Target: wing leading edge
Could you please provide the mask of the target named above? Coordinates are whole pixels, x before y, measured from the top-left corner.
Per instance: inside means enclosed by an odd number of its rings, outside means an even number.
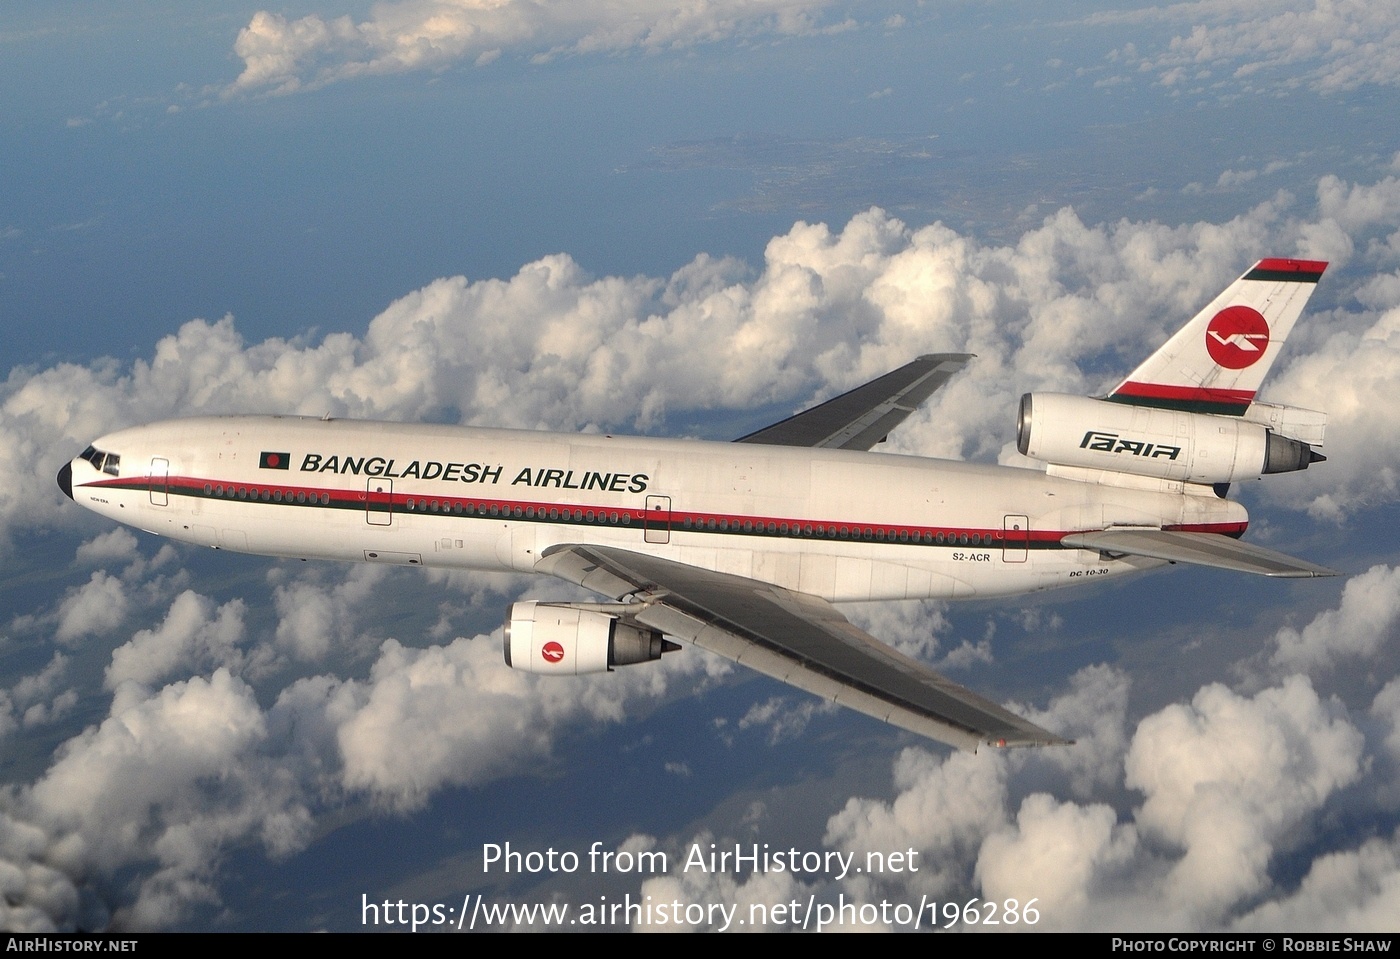
[[[650,628],[690,641],[703,648],[809,692],[919,734],[965,749],[976,750],[980,745],[1015,746],[1064,744],[1068,742],[937,674],[927,666],[888,647],[852,624],[830,604],[816,597],[748,579],[611,547],[563,545],[547,549],[535,568],[613,598],[637,601],[637,610],[628,617]]]
[[[927,354],[872,381],[810,409],[740,438],[736,442],[770,445],[869,451],[968,363],[973,354]]]

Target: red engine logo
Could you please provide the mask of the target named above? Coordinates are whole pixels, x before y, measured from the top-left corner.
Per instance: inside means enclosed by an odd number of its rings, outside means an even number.
[[[1242,369],[1252,365],[1264,356],[1270,341],[1269,327],[1265,319],[1259,312],[1248,306],[1234,305],[1221,311],[1209,322],[1206,333],[1206,347],[1211,358],[1219,365],[1228,369]]]
[[[556,641],[550,641],[543,646],[541,653],[543,658],[550,663],[559,663],[564,657],[565,651],[562,645]]]

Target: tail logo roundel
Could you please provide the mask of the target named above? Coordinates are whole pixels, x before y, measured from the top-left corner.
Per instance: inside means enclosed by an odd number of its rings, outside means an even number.
[[[1211,358],[1221,367],[1237,370],[1247,368],[1263,358],[1270,341],[1269,327],[1264,317],[1253,308],[1241,304],[1224,308],[1210,320],[1206,332],[1206,347]]]
[[[564,657],[565,652],[563,647],[558,641],[550,641],[545,644],[541,650],[541,654],[544,659],[551,663],[559,663]]]

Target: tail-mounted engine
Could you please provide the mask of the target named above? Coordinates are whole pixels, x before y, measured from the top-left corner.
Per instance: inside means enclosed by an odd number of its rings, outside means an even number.
[[[1274,432],[1249,418],[1161,409],[1063,394],[1039,393],[1022,396],[1016,445],[1022,454],[1061,466],[1082,467],[1201,484],[1228,483],[1270,474],[1297,471],[1326,459],[1307,442]],[[1322,414],[1271,406],[1270,412],[1291,414],[1284,419],[1303,423],[1320,446]]]
[[[663,654],[680,649],[678,644],[665,640],[661,633],[625,621],[618,616],[598,608],[579,604],[559,604],[524,601],[513,604],[504,625],[503,645],[506,665],[528,672],[558,675],[577,675],[608,671],[618,666],[658,660]]]

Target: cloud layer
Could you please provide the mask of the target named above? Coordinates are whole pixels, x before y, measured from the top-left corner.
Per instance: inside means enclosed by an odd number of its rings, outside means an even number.
[[[314,15],[292,19],[271,11],[258,11],[239,33],[232,50],[244,65],[238,77],[220,91],[222,96],[287,94],[361,77],[450,68],[463,62],[485,67],[506,53],[542,62],[561,56],[672,50],[728,39],[750,39],[848,29],[854,21],[829,19],[830,0],[705,0],[680,6],[647,0],[561,3],[550,0],[398,0],[375,5],[368,19]],[[1390,5],[1354,0],[1303,0],[1264,7],[1246,0],[1201,0],[1129,10],[1097,12],[1086,19],[1090,25],[1166,25],[1174,32],[1161,43],[1147,37],[1112,50],[1105,62],[1080,66],[1089,75],[1128,69],[1118,80],[1146,74],[1173,94],[1269,91],[1298,86],[1330,96],[1366,85],[1400,84],[1400,14]],[[902,26],[903,15],[894,15],[884,25]]]
[[[1102,14],[1092,18],[1098,22],[1139,23],[1160,21],[1191,24],[1187,32],[1173,36],[1165,49],[1140,51],[1133,45],[1114,52],[1114,60],[1156,75],[1159,83],[1169,88],[1219,89],[1226,79],[1250,89],[1278,91],[1272,74],[1284,69],[1289,74],[1283,85],[1305,87],[1324,94],[1336,94],[1369,84],[1393,86],[1400,82],[1400,12],[1390,5],[1366,3],[1362,0],[1308,0],[1263,6],[1243,0],[1205,0],[1127,12]]]
[[[1383,729],[1317,690],[1307,671],[1295,672],[1250,695],[1213,682],[1191,697],[1131,721],[1127,713],[1129,676],[1102,665],[1077,674],[1070,691],[1033,717],[1079,739],[1071,750],[937,756],[919,747],[903,751],[891,765],[892,798],[851,797],[827,822],[821,846],[864,857],[869,851],[916,850],[919,870],[886,875],[790,877],[771,901],[831,902],[838,894],[855,903],[1034,903],[1041,930],[1394,932],[1400,882],[1400,835],[1396,835],[1393,785],[1400,700],[1394,680],[1374,696],[1371,715],[1384,718]],[[1377,568],[1364,588],[1346,591],[1338,608],[1323,611],[1301,631],[1305,634],[1368,615],[1379,589],[1389,605],[1400,595],[1391,568]],[[641,891],[687,902],[746,901],[748,883],[721,876],[706,882],[649,881]],[[735,834],[632,838],[633,843],[680,850],[692,843],[730,845],[745,835],[737,825]],[[1383,836],[1362,835],[1339,849],[1329,819],[1339,813],[1378,824]],[[1396,652],[1376,647],[1362,654],[1380,674],[1395,669]],[[939,911],[935,921],[976,932],[977,923],[956,909],[953,917]],[[1400,632],[1393,622],[1381,627],[1378,638],[1393,647]],[[1285,648],[1298,631],[1284,629],[1274,639]],[[1302,878],[1281,882],[1279,873],[1298,869]]]
[[[1314,255],[1335,261],[1268,397],[1332,413],[1326,466],[1258,488],[1267,508],[1308,510],[1330,524],[1395,501],[1400,425],[1385,388],[1400,365],[1400,242],[1390,231],[1400,187],[1392,176],[1365,185],[1325,179],[1307,202],[1281,196],[1223,224],[1085,223],[1064,209],[1010,244],[983,243],[938,225],[915,229],[876,209],[838,228],[801,223],[771,241],[760,266],[701,256],[669,277],[591,277],[565,254],[541,258],[507,279],[443,278],[399,299],[358,334],[244,343],[232,319],[191,321],[159,342],[149,359],[13,370],[0,393],[0,533],[11,543],[44,530],[95,530],[52,483],[59,463],[115,427],[197,412],[266,411],[574,429],[667,429],[668,418],[707,410],[796,409],[931,350],[975,351],[979,358],[891,440],[895,449],[1011,462],[1012,413],[1022,390],[1098,391],[1112,382],[1259,255]],[[412,812],[443,790],[520,774],[577,738],[638,717],[723,675],[729,667],[692,650],[651,665],[566,685],[512,673],[500,665],[499,639],[461,625],[478,596],[494,621],[519,581],[444,577],[433,585],[445,599],[426,635],[398,635],[372,600],[384,571],[277,566],[230,598],[169,546],[144,547],[131,533],[104,529],[79,545],[59,594],[10,622],[11,638],[40,645],[35,667],[0,691],[0,737],[49,726],[98,701],[40,771],[0,795],[0,924],[10,929],[166,926],[220,901],[220,865],[232,849],[254,847],[276,859],[311,843],[320,816],[352,805]],[[1397,797],[1381,781],[1400,765],[1400,693],[1368,677],[1392,675],[1400,576],[1385,562],[1349,583],[1333,609],[1254,637],[1234,687],[1213,683],[1168,706],[1134,714],[1129,676],[1111,665],[1088,668],[1034,718],[1079,739],[1074,749],[1003,757],[904,752],[892,766],[892,798],[835,797],[821,842],[846,850],[919,848],[929,868],[894,885],[867,879],[841,888],[851,896],[919,894],[1042,899],[1046,925],[1221,928],[1307,921],[1322,897],[1348,891],[1358,922],[1374,921],[1397,887],[1393,827],[1354,847],[1310,847],[1319,819],[1350,795],[1382,822]],[[870,625],[911,650],[957,668],[991,659],[990,642],[953,649],[942,605],[870,611]],[[716,736],[767,731],[771,749],[828,716],[768,702]],[[729,878],[726,887],[672,885],[666,895],[760,898],[793,890]],[[1276,887],[1278,857],[1303,849],[1308,867],[1300,884]],[[1346,699],[1370,710],[1349,712],[1326,686],[1344,669],[1367,673]]]
[[[817,29],[819,12],[830,0],[708,0],[680,5],[644,0],[561,2],[554,0],[401,0],[376,5],[369,19],[357,22],[347,15],[329,19],[313,14],[293,21],[276,13],[260,10],[240,32],[233,49],[244,65],[241,75],[223,92],[227,96],[248,93],[284,94],[361,76],[446,68],[461,61],[489,64],[505,51],[526,52],[539,61],[562,55],[674,49],[735,37],[805,33]]]
[[[1087,226],[1065,208],[1010,245],[983,244],[936,224],[915,230],[879,209],[858,215],[840,230],[803,222],[771,240],[756,274],[737,261],[700,256],[668,277],[591,277],[565,254],[543,257],[506,279],[443,278],[401,298],[373,320],[365,334],[244,343],[231,319],[191,321],[158,343],[151,359],[122,366],[110,361],[12,372],[0,397],[0,532],[72,521],[50,477],[71,452],[118,426],[207,412],[276,412],[539,428],[665,431],[667,413],[777,405],[788,410],[878,375],[925,351],[967,351],[978,358],[940,394],[937,422],[926,412],[894,437],[892,448],[934,455],[1008,460],[1016,398],[1029,389],[1102,392],[1260,255],[1296,255],[1333,261],[1321,293],[1264,393],[1271,400],[1330,412],[1326,467],[1264,485],[1264,495],[1332,517],[1396,499],[1399,433],[1388,391],[1400,348],[1400,239],[1387,231],[1400,208],[1400,180],[1392,176],[1365,185],[1324,177],[1311,204],[1281,195],[1226,223],[1169,227],[1150,221]],[[1353,260],[1365,281],[1347,281]],[[94,629],[75,617],[68,630]]]

